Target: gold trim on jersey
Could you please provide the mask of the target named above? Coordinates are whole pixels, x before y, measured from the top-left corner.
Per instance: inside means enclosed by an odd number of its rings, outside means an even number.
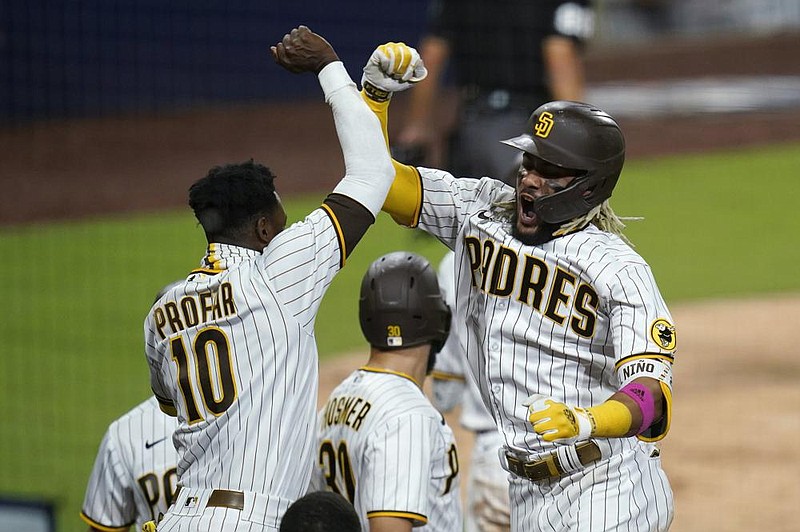
[[[200,263],[199,269],[193,270],[193,273],[200,273],[215,274],[230,268],[231,266],[260,255],[262,251],[232,244],[225,244],[216,242],[208,243],[206,252]]]
[[[224,271],[223,269],[216,270],[208,268],[199,268],[191,270],[190,274],[201,273],[209,275],[216,275]]]
[[[346,246],[343,232],[339,222],[333,210],[327,205],[324,203],[320,206],[328,215],[336,232],[337,237],[340,249],[340,268],[344,267],[347,254]]]
[[[208,247],[208,251],[207,255],[205,259],[207,263],[211,270],[216,271],[220,271],[221,269],[219,266],[220,258],[215,256],[218,250],[215,243],[209,243]]]
[[[423,525],[428,523],[428,518],[424,515],[411,512],[384,510],[375,511],[367,512],[367,518],[380,517],[393,517],[409,519],[423,524]]]
[[[465,382],[466,380],[464,376],[435,370],[428,375],[433,379],[444,380],[452,381]]]
[[[667,362],[671,364],[674,363],[674,357],[670,354],[642,353],[641,354],[629,355],[618,360],[615,364],[615,369],[619,369],[623,365],[631,361],[638,359],[650,359],[661,360]]]
[[[90,526],[96,529],[107,532],[127,531],[132,526],[136,523],[133,521],[127,525],[122,526],[118,527],[112,527],[103,525],[93,520],[82,511],[81,511],[79,515],[83,521],[84,521]]]
[[[153,392],[154,396],[158,403],[159,409],[167,415],[173,417],[177,417],[177,410],[174,404],[170,399],[164,398]]]
[[[405,378],[411,381],[419,387],[422,388],[422,386],[411,376],[405,373],[397,371],[384,368],[378,368],[370,366],[362,366],[358,370],[377,373],[390,374]]]

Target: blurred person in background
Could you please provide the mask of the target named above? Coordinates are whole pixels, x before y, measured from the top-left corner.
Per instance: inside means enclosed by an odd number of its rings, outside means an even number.
[[[409,112],[393,147],[395,158],[410,164],[449,167],[456,175],[477,177],[488,176],[513,180],[520,161],[498,142],[523,130],[532,111],[547,100],[583,100],[585,81],[582,52],[594,29],[594,14],[590,0],[539,0],[535,2],[520,0],[431,0],[427,30],[417,47],[429,73],[426,83],[420,84],[411,95]],[[446,160],[437,160],[442,132],[435,111],[445,103],[442,93],[447,68],[451,63],[460,98],[460,104],[452,134],[448,142]]]

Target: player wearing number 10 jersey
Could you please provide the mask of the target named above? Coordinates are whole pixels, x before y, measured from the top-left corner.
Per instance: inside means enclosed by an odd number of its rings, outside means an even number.
[[[177,448],[179,488],[174,502],[158,525],[159,532],[190,531],[260,532],[277,529],[288,506],[306,492],[312,472],[315,437],[318,359],[313,325],[323,296],[348,255],[373,222],[393,177],[390,159],[373,155],[384,148],[379,124],[359,96],[354,84],[328,42],[304,27],[293,30],[273,49],[277,61],[294,72],[314,71],[331,106],[344,157],[346,175],[318,209],[286,229],[286,215],[275,189],[271,170],[253,161],[216,167],[190,187],[189,202],[206,235],[208,246],[200,267],[153,305],[145,321],[145,344],[153,391],[163,411],[177,415],[178,425],[173,439]]]
[[[462,521],[459,493],[458,460],[453,432],[422,392],[421,387],[437,352],[446,341],[450,320],[450,313],[441,296],[435,273],[426,259],[408,252],[395,252],[381,257],[370,266],[362,282],[360,305],[361,328],[371,347],[369,361],[335,388],[320,414],[318,465],[311,487],[332,490],[345,496],[354,504],[364,529],[373,532],[411,530],[414,525],[424,531],[449,532],[461,529]]]

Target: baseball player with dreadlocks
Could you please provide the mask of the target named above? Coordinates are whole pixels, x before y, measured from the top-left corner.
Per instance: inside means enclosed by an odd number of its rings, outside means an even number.
[[[271,49],[277,63],[293,72],[314,72],[331,107],[344,158],[346,175],[318,208],[287,228],[286,216],[269,169],[252,161],[215,167],[190,187],[189,202],[209,241],[200,267],[190,273],[185,282],[170,290],[152,307],[145,321],[145,347],[152,389],[163,411],[178,417],[173,441],[179,454],[177,498],[158,525],[159,532],[230,531],[253,532],[275,530],[288,506],[306,492],[314,464],[318,361],[314,326],[321,299],[353,249],[375,219],[392,181],[393,171],[378,122],[359,96],[355,85],[329,42],[302,25],[289,33]],[[372,59],[377,70],[392,71],[394,88],[426,73],[413,54],[392,57],[375,53]]]
[[[482,397],[506,441],[498,457],[510,474],[511,530],[666,530],[673,519],[673,495],[654,442],[666,436],[670,425],[672,365],[677,338],[670,314],[647,264],[621,235],[622,223],[607,203],[623,167],[625,148],[622,132],[612,117],[589,104],[557,100],[536,108],[523,135],[504,142],[524,154],[515,187],[491,178],[459,179],[446,171],[395,164],[396,178],[383,209],[401,224],[424,229],[456,252],[455,320],[465,325],[464,348]],[[386,125],[390,96],[377,69],[364,69],[362,95]]]
[[[372,263],[362,280],[359,310],[361,329],[371,347],[369,360],[334,389],[320,414],[318,466],[313,485],[343,494],[354,504],[364,529],[373,532],[410,532],[413,527],[432,532],[452,532],[461,529],[462,521],[459,492],[458,457],[453,433],[422,391],[424,380],[447,337],[450,324],[450,312],[441,295],[435,272],[426,259],[414,253],[399,251],[381,257]]]

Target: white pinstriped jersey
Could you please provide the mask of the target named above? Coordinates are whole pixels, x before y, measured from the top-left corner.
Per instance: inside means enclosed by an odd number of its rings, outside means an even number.
[[[446,412],[461,403],[460,425],[476,434],[470,459],[469,476],[465,488],[467,492],[465,509],[465,532],[507,531],[510,516],[507,472],[502,468],[498,458],[498,451],[503,445],[502,435],[498,430],[494,420],[482,400],[478,386],[467,366],[466,354],[460,338],[464,333],[464,323],[452,319],[450,333],[444,347],[437,355],[434,369],[432,389],[434,398],[434,405]],[[438,272],[439,284],[446,302],[452,310],[455,299],[455,253],[448,250],[439,265]]]
[[[411,378],[405,375],[375,368],[363,367],[353,373],[333,390],[327,403],[320,413],[318,464],[312,486],[318,489],[327,488],[341,493],[354,503],[364,530],[369,530],[368,518],[384,516],[400,517],[412,520],[423,531],[450,532],[461,529],[462,516],[459,492],[458,459],[454,436],[450,428]]]
[[[313,327],[321,298],[340,267],[340,250],[335,226],[324,209],[316,209],[308,217],[279,233],[262,252],[224,244],[211,244],[202,264],[209,269],[192,272],[186,283],[171,290],[154,306],[147,318],[145,336],[154,393],[177,407],[180,423],[174,439],[180,456],[178,470],[182,487],[226,489],[267,494],[242,514],[265,515],[265,522],[277,522],[290,503],[304,494],[311,474],[318,375],[318,359]]]
[[[181,491],[158,528],[162,531],[234,530],[251,532],[276,529],[288,506],[306,492],[313,468],[318,380],[318,357],[313,325],[323,296],[351,250],[374,220],[395,175],[381,136],[380,124],[365,104],[341,61],[326,64],[317,77],[331,107],[347,173],[319,208],[300,221],[278,233],[262,251],[211,242],[199,269],[192,273],[184,284],[172,288],[153,306],[145,321],[145,344],[153,392],[165,411],[175,410],[179,423],[174,439],[179,455],[178,469]],[[244,491],[242,510],[211,505],[212,490]]]
[[[676,341],[671,318],[646,262],[617,236],[591,226],[536,246],[529,246],[512,237],[510,219],[505,205],[514,204],[514,189],[492,179],[457,179],[443,171],[420,168],[423,192],[419,226],[438,237],[456,253],[456,290],[455,321],[466,324],[464,342],[471,373],[476,377],[482,397],[503,433],[506,446],[532,458],[556,451],[557,444],[544,442],[531,428],[523,402],[532,393],[544,394],[571,405],[589,407],[603,402],[648,366],[648,356],[671,363]],[[631,438],[595,438],[604,459],[557,479],[534,482],[510,475],[511,529],[515,531],[616,530],[659,531],[668,530],[673,514],[672,492],[653,444]],[[669,372],[661,375],[671,385]]]
[[[465,428],[474,432],[497,430],[497,427],[489,411],[483,403],[478,386],[468,369],[465,352],[460,337],[464,334],[462,325],[457,320],[452,320],[450,333],[442,349],[437,355],[433,373],[433,390],[436,406],[446,412],[454,408],[456,404],[463,404],[459,423]],[[447,251],[439,266],[437,276],[445,301],[452,310],[455,306],[455,256],[453,251]]]
[[[101,530],[128,530],[133,524],[139,531],[145,521],[158,519],[159,514],[165,512],[176,488],[177,480],[176,466],[178,457],[172,442],[172,435],[176,427],[176,420],[163,413],[159,408],[156,399],[151,397],[110,424],[103,438],[89,479],[80,516],[90,525]]]
[[[671,318],[649,268],[642,258],[618,237],[591,226],[533,247],[510,236],[511,226],[498,204],[514,201],[514,189],[492,179],[456,179],[445,171],[419,168],[424,192],[419,227],[437,236],[456,253],[456,293],[455,320],[467,324],[464,342],[471,371],[476,377],[482,397],[504,433],[507,445],[525,452],[552,451],[556,444],[544,442],[531,428],[523,402],[531,394],[540,393],[572,405],[587,407],[603,402],[622,386],[616,365],[628,356],[650,353],[671,361],[675,342]],[[603,440],[615,451],[634,448],[639,442],[633,438]],[[668,329],[662,338],[659,327],[666,324]]]

